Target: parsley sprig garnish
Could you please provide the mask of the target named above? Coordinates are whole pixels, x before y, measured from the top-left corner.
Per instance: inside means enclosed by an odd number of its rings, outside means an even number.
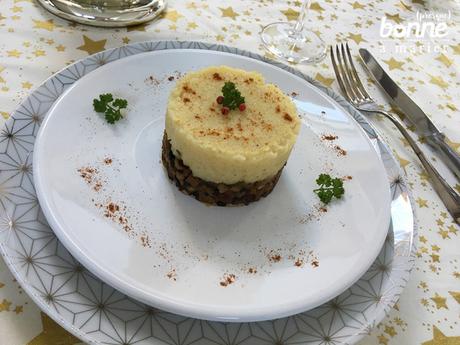
[[[118,98],[114,100],[113,95],[109,93],[105,94],[101,94],[98,99],[93,99],[93,106],[95,111],[100,113],[104,113],[106,121],[111,124],[113,124],[122,118],[121,109],[125,109],[127,106],[127,100]]]
[[[238,90],[233,82],[225,82],[224,86],[222,88],[223,100],[222,105],[225,107],[230,108],[228,109],[233,110],[239,107],[240,105],[245,103],[245,98],[241,96],[241,94],[239,90]]]
[[[344,193],[343,181],[339,178],[333,178],[327,174],[320,174],[316,181],[317,185],[318,183],[319,188],[315,189],[314,191],[318,196],[321,201],[325,204],[327,204],[331,201],[333,197],[337,198],[341,198]]]

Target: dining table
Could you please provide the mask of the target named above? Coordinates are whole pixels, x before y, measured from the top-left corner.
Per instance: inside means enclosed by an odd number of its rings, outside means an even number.
[[[34,0],[1,0],[0,8],[0,127],[4,124],[21,102],[46,79],[74,62],[103,50],[142,41],[163,40],[198,41],[228,45],[261,54],[270,59],[277,59],[265,50],[259,34],[264,25],[278,21],[296,21],[303,2],[295,0],[237,0],[231,1],[205,0],[168,0],[166,9],[153,21],[125,28],[104,28],[88,26],[64,20],[49,13]],[[436,125],[449,139],[448,144],[460,155],[460,2],[456,0],[317,0],[312,2],[307,15],[306,25],[317,33],[329,46],[346,41],[352,50],[352,54],[358,59],[358,48],[365,48],[372,52],[393,79],[431,118]],[[416,226],[416,240],[415,263],[405,289],[397,302],[380,323],[375,325],[358,344],[363,345],[460,345],[460,227],[455,223],[430,183],[430,178],[401,134],[392,124],[381,116],[367,117],[393,153],[406,176],[415,206]],[[82,342],[51,319],[31,300],[10,272],[4,261],[0,258],[0,345],[57,345],[78,344]],[[413,35],[386,35],[385,28],[402,31],[408,23],[419,21],[421,15],[426,19],[445,23],[445,36],[427,35],[420,38]],[[323,85],[340,93],[330,61],[327,57],[320,63],[291,65]],[[407,127],[429,158],[455,190],[460,193],[460,183],[411,125],[406,122]],[[402,118],[404,114],[394,106],[360,64],[358,71],[368,90],[376,100],[388,110]],[[0,184],[0,208],[4,196]],[[288,341],[275,344],[292,344]],[[4,229],[0,223],[0,233]],[[325,340],[324,344],[333,344]]]

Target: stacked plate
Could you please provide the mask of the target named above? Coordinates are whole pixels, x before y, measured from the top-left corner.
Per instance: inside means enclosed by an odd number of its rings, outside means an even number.
[[[194,42],[147,42],[134,44],[96,54],[72,65],[49,79],[28,97],[7,123],[0,136],[0,247],[7,264],[24,289],[42,309],[65,328],[88,343],[129,344],[252,344],[319,343],[352,344],[372,329],[397,300],[409,275],[413,260],[414,217],[406,183],[395,160],[369,124],[339,96],[291,68],[239,49]],[[227,208],[206,206],[179,192],[170,184],[160,162],[160,157],[166,101],[175,81],[187,72],[211,65],[224,65],[258,71],[292,97],[302,119],[301,133],[278,185],[269,197],[248,206]],[[316,177],[323,172],[344,177],[346,193],[343,199],[323,209],[313,191]],[[127,116],[113,127],[92,110],[92,100],[102,93],[111,93],[128,100]]]

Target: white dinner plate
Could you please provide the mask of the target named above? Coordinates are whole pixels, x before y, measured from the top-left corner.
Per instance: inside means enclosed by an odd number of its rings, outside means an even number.
[[[163,310],[202,319],[239,322],[272,319],[305,311],[329,300],[353,284],[370,266],[379,252],[388,231],[390,215],[390,190],[387,175],[377,152],[364,132],[339,104],[301,78],[274,66],[242,56],[216,51],[174,49],[150,52],[124,58],[101,67],[80,79],[63,93],[50,110],[38,133],[34,154],[34,179],[40,204],[48,221],[60,240],[81,263],[100,278],[128,295]],[[167,97],[177,78],[189,71],[211,65],[225,65],[258,71],[288,94],[293,95],[303,124],[299,138],[278,184],[268,197],[248,206],[222,208],[207,206],[180,192],[170,183],[160,162],[161,143]],[[344,182],[345,196],[327,206],[327,212],[319,211],[320,204],[313,191],[316,177],[323,171],[338,177],[352,176]],[[92,99],[107,92],[129,100],[125,119],[114,125],[109,125],[92,108]],[[116,219],[104,215],[106,206],[111,202],[121,207]],[[81,177],[79,169],[89,167],[97,170],[91,183]],[[339,136],[333,143],[320,137],[329,134]],[[221,285],[231,274],[235,276],[234,283]],[[346,155],[340,154],[334,145],[346,150]],[[126,218],[118,222],[118,215]]]

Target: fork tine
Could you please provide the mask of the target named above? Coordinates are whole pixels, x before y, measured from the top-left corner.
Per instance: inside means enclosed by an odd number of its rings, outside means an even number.
[[[344,83],[345,88],[348,95],[352,102],[353,102],[359,98],[359,94],[357,97],[353,88],[353,84],[350,80],[344,64],[344,58],[343,54],[341,54],[339,47],[339,45],[336,45],[336,55],[337,57],[339,70],[342,76]]]
[[[331,45],[330,48],[330,54],[331,60],[336,77],[338,83],[340,88],[341,89],[343,94],[347,99],[350,103],[351,101],[351,99],[345,87],[341,72],[339,71],[335,56],[334,55],[333,47]]]
[[[346,43],[346,50],[351,69],[352,76],[356,83],[359,91],[365,99],[371,99],[370,95],[367,92],[362,83],[355,67],[353,61],[348,43]]]
[[[344,68],[346,74],[351,88],[352,89],[356,99],[358,103],[359,102],[365,101],[365,97],[364,96],[360,91],[354,75],[350,66],[349,58],[345,52],[345,47],[343,43],[340,46],[341,50]]]

